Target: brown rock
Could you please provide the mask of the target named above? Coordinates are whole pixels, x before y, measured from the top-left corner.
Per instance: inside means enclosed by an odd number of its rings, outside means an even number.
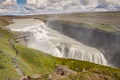
[[[68,77],[70,75],[74,75],[78,74],[74,71],[69,69],[69,67],[67,66],[58,65],[58,67],[57,65],[54,71],[50,76],[49,74],[49,80],[53,80],[64,79]]]

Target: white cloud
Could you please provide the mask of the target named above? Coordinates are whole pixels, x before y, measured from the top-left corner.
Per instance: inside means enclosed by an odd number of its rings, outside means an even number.
[[[94,8],[99,5],[104,5],[116,7],[116,6],[120,6],[120,1],[118,0],[27,0],[28,2],[29,4],[29,2],[35,4],[35,6],[40,7],[42,6],[47,9],[58,9],[62,10],[63,8],[63,10],[68,9],[75,9],[73,8],[77,9],[78,8],[82,10],[87,10],[93,8]]]
[[[6,5],[13,5],[17,4],[17,1],[15,0],[6,0],[1,4]]]
[[[22,13],[22,11],[25,15],[26,12],[31,14],[42,13],[56,13],[71,12],[77,12],[75,11],[80,12],[99,11],[109,11],[120,10],[120,9],[117,8],[120,8],[120,1],[118,0],[27,0],[27,4],[23,7],[20,6],[20,8],[25,8],[23,9],[19,9],[19,5],[16,10],[16,8],[11,8],[14,10],[10,10],[9,8],[8,12],[10,12],[15,11],[12,13],[16,12],[19,13],[17,12]],[[6,0],[6,2],[2,3],[8,5],[13,4],[11,5],[16,4],[16,2],[12,2],[12,0],[11,0]],[[0,11],[0,13],[2,12],[4,11]],[[14,1],[16,0],[13,0]]]
[[[4,13],[8,11],[5,9],[0,9],[0,13]]]
[[[102,4],[110,5],[115,6],[120,6],[120,0],[98,0],[99,3]]]

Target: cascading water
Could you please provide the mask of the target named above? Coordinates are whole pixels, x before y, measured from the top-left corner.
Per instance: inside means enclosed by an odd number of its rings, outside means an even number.
[[[75,59],[87,61],[93,62],[98,64],[107,65],[107,61],[104,56],[98,49],[91,47],[85,45],[71,38],[56,31],[50,28],[44,24],[45,23],[41,21],[36,19],[13,19],[14,23],[9,25],[10,26],[6,26],[13,31],[20,32],[20,33],[29,32],[30,34],[26,43],[27,43],[27,46],[31,48],[37,49],[44,52],[57,57],[62,57]]]

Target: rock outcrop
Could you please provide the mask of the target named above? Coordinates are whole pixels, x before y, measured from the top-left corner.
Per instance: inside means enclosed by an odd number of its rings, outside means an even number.
[[[52,74],[50,75],[49,76],[49,80],[56,80],[68,78],[68,76],[72,75],[73,76],[74,74],[74,77],[77,73],[74,71],[69,69],[69,68],[70,67],[66,66],[59,65],[57,66],[56,67]]]

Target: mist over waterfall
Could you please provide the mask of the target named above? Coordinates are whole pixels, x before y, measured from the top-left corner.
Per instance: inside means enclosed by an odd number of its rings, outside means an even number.
[[[78,41],[74,40],[74,39],[62,34],[57,31],[52,29],[43,22],[39,20],[35,19],[13,19],[14,23],[9,25],[9,26],[6,27],[10,29],[13,31],[21,33],[27,33],[30,35],[28,36],[27,37],[26,46],[30,47],[31,48],[37,49],[44,52],[57,57],[71,58],[74,59],[88,61],[93,62],[98,64],[107,65],[107,61],[104,56],[102,52],[97,49],[93,47],[87,46]]]

